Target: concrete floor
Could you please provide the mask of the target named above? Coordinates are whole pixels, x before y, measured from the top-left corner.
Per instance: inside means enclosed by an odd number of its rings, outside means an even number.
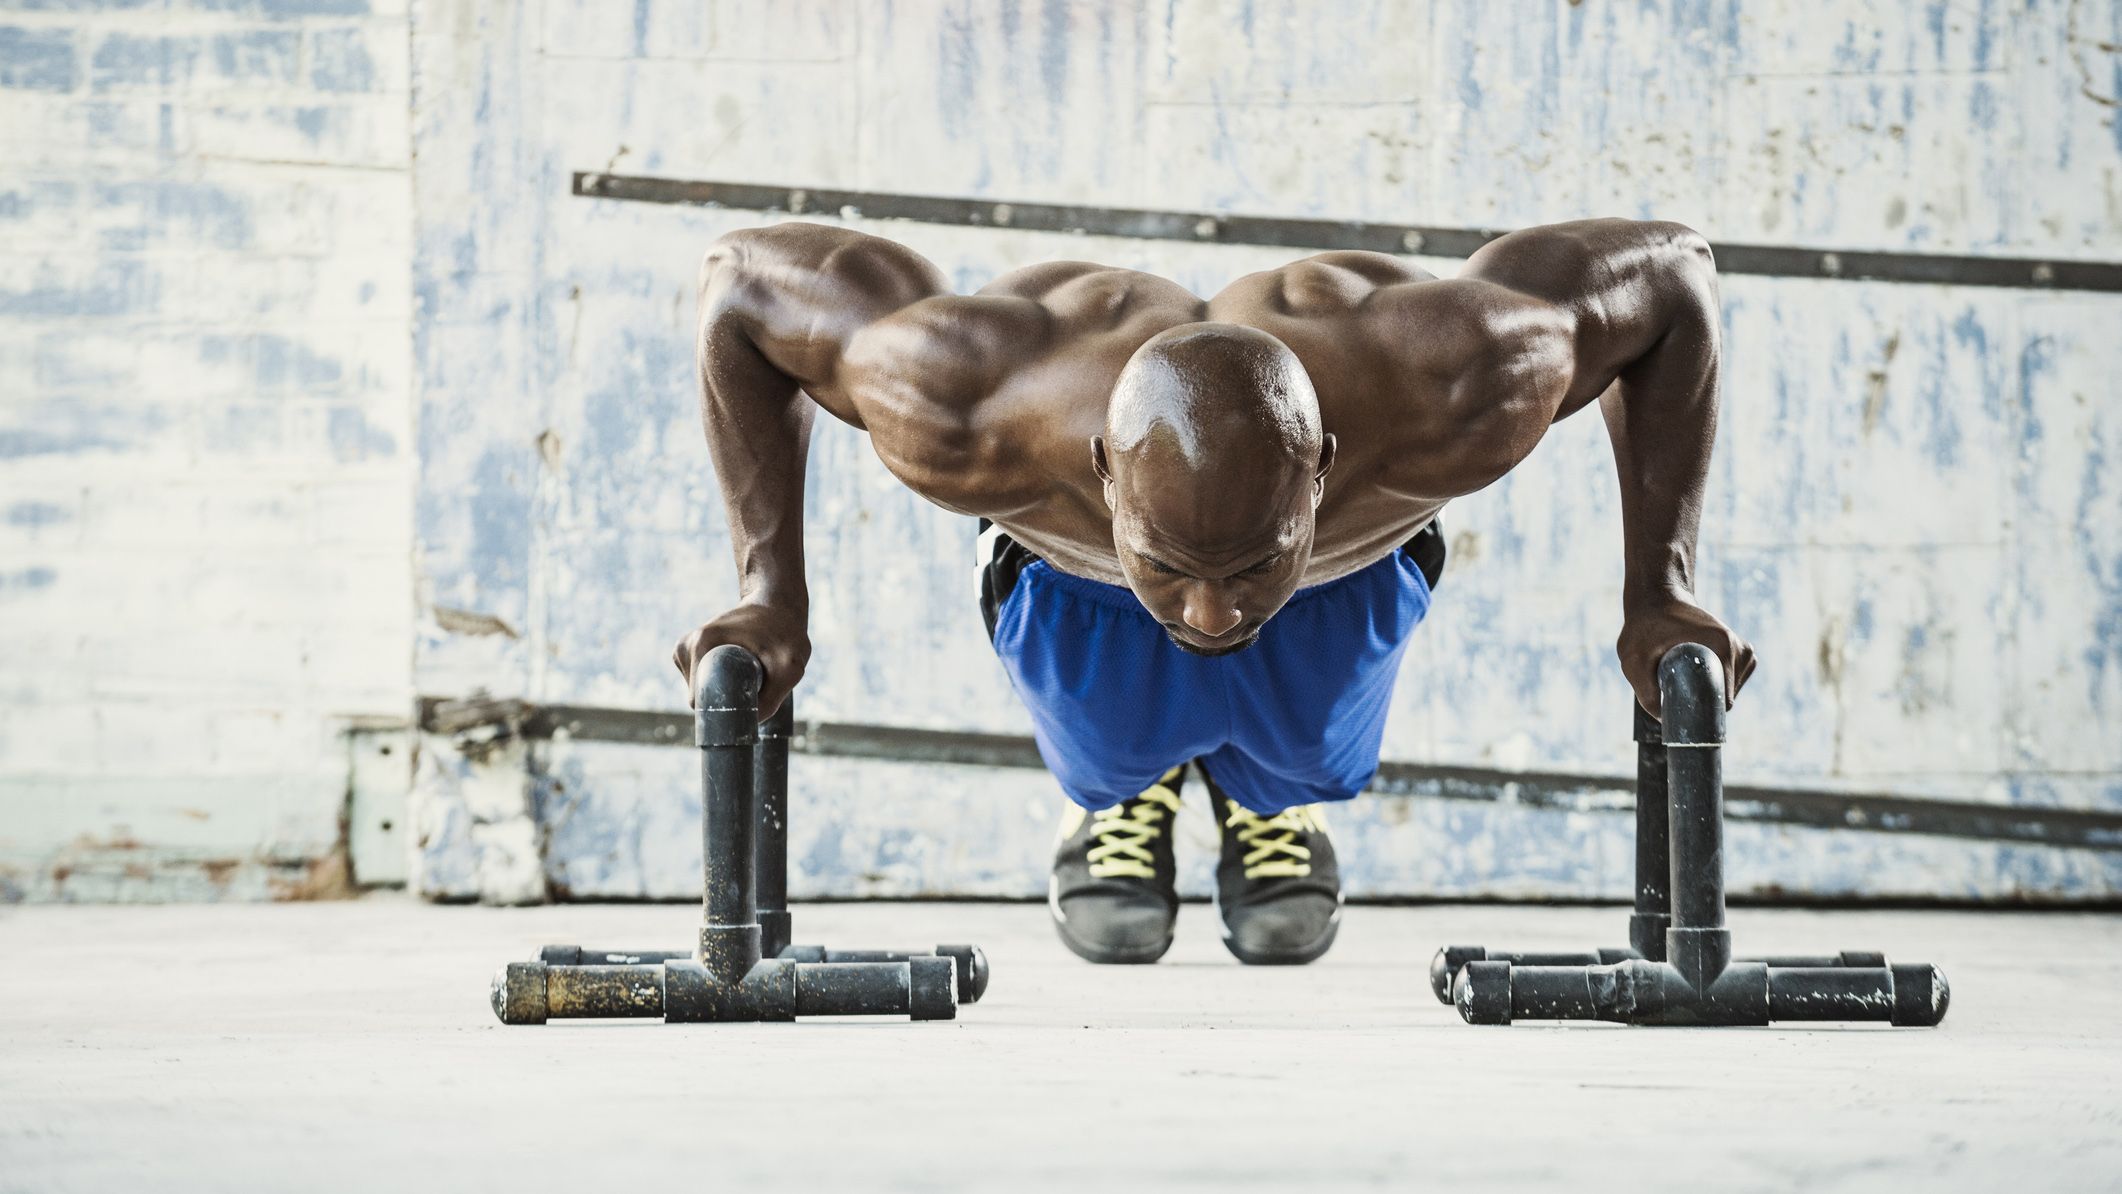
[[[988,998],[948,1025],[885,1021],[670,1027],[651,1022],[502,1028],[486,1006],[490,971],[550,940],[634,947],[682,946],[697,915],[686,907],[435,908],[382,897],[352,903],[229,907],[25,907],[0,913],[0,1191],[520,1190],[564,1187],[1109,1191],[1161,1187],[1532,1189],[1651,1182],[1653,1166],[1698,1190],[2117,1190],[2122,1177],[2122,915],[1736,912],[1740,946],[1751,953],[1871,947],[1946,967],[1955,997],[1943,1029],[1645,1030],[1596,1025],[1472,1029],[1430,996],[1423,971],[1434,946],[1449,940],[1560,948],[1611,942],[1626,923],[1622,910],[1479,907],[1352,908],[1336,951],[1309,969],[1242,969],[1220,949],[1208,908],[1188,906],[1178,947],[1157,967],[1092,968],[1062,951],[1036,905],[835,905],[798,910],[799,939],[853,946],[972,939],[989,949],[996,975]]]

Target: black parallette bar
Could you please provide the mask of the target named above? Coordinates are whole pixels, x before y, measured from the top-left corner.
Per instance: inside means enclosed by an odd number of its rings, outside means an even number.
[[[1777,1021],[1892,1021],[1895,1006],[1894,987],[1890,971],[1885,968],[1769,968],[1770,1018]]]
[[[1725,810],[1727,820],[1935,836],[2063,848],[2122,850],[2122,813],[1925,799],[1889,795],[1726,785]],[[1624,778],[1385,761],[1366,790],[1373,795],[1495,803],[1572,812],[1632,812],[1636,804]],[[1044,769],[1032,738],[1010,735],[829,722],[796,722],[790,748],[800,754],[917,763]],[[691,745],[695,720],[691,714],[556,704],[526,708],[519,732],[534,740],[557,738],[650,745]],[[420,699],[421,728],[432,733],[459,733],[467,727],[444,716],[460,703],[429,695]]]
[[[1662,790],[1668,807],[1670,916],[1661,962],[1635,951],[1599,950],[1557,954],[1494,952],[1483,946],[1445,946],[1430,962],[1431,990],[1473,1024],[1506,1025],[1522,1019],[1565,1020],[1597,1019],[1640,1025],[1687,1026],[1761,1026],[1779,1020],[1884,1020],[1898,1026],[1936,1027],[1949,1008],[1949,988],[1942,973],[1929,964],[1894,964],[1875,951],[1844,951],[1836,955],[1734,960],[1724,919],[1720,755],[1726,736],[1724,671],[1715,653],[1700,643],[1682,643],[1666,651],[1657,667],[1663,722],[1657,724],[1636,709],[1634,735],[1646,764],[1640,802],[1655,803],[1660,792],[1648,763],[1655,749],[1665,762]],[[1631,931],[1640,930],[1648,907],[1639,899]],[[1653,852],[1639,855],[1639,866],[1657,869]]]
[[[753,814],[754,818],[755,896],[764,956],[774,956],[791,943],[792,921],[787,904],[788,761],[794,698],[792,693],[775,713],[760,725],[753,755]]]
[[[549,966],[576,966],[658,964],[673,960],[691,959],[694,955],[692,950],[620,950],[568,945],[550,945],[541,948],[538,960]]]
[[[957,1004],[952,960],[933,956],[917,956],[900,963],[862,962],[802,964],[795,965],[795,1014],[802,1017],[833,1015],[907,1015],[916,1020],[953,1019]]]
[[[757,914],[755,893],[754,828],[749,801],[736,799],[732,789],[750,787],[752,772],[749,748],[703,748],[702,753],[703,789],[711,794],[704,811],[703,844],[707,923],[719,926],[756,925]]]
[[[1352,249],[1462,259],[1505,232],[1500,230],[1064,205],[578,172],[571,177],[573,195],[626,201],[784,212],[850,219],[900,219],[935,224],[1116,237],[1328,250]],[[1719,271],[1726,274],[2052,290],[2122,292],[2122,263],[2084,260],[2016,258],[1716,243],[1713,247]]]
[[[794,944],[782,947],[777,956],[795,962],[813,964],[823,963],[834,964],[886,962],[908,962],[916,958],[929,956],[947,958],[953,963],[956,980],[956,1000],[961,1003],[975,1003],[984,995],[990,976],[990,967],[983,950],[977,946],[962,944],[940,944],[930,950],[854,949],[829,949],[818,945]]]
[[[1670,814],[1667,783],[1667,760],[1659,723],[1638,704],[1631,701],[1638,758],[1634,887],[1634,909],[1630,922],[1629,939],[1631,948],[1643,957],[1658,961],[1665,958],[1665,933],[1670,927]]]
[[[703,855],[703,912],[699,958],[715,981],[732,986],[749,973],[764,955],[756,898],[754,753],[757,742],[758,694],[764,672],[755,657],[741,647],[726,644],[712,649],[696,668],[696,739],[700,755]]]

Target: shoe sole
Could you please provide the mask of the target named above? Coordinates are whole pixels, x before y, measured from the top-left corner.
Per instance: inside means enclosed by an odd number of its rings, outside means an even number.
[[[1086,961],[1103,965],[1134,965],[1151,964],[1161,959],[1174,942],[1175,935],[1168,935],[1152,947],[1130,950],[1099,945],[1081,940],[1070,933],[1065,924],[1065,915],[1059,907],[1057,885],[1050,879],[1048,905],[1052,922],[1061,941],[1070,951]]]
[[[1220,898],[1214,898],[1214,904],[1225,948],[1242,963],[1249,965],[1304,965],[1315,961],[1329,951],[1336,939],[1340,920],[1340,906],[1336,908],[1322,936],[1298,950],[1268,953],[1248,950],[1240,945],[1223,914]]]

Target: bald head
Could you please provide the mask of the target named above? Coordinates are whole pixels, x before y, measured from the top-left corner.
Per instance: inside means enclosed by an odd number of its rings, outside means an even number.
[[[1317,400],[1308,376],[1292,350],[1269,333],[1237,325],[1205,322],[1178,326],[1151,338],[1134,353],[1118,379],[1107,411],[1106,436],[1111,452],[1124,457],[1161,439],[1189,469],[1207,467],[1222,449],[1251,453],[1267,451],[1310,463],[1319,450],[1320,428]]]
[[[1119,503],[1151,518],[1173,535],[1202,539],[1207,547],[1254,530],[1310,483],[1319,460],[1321,433],[1316,394],[1299,360],[1284,343],[1263,331],[1231,324],[1197,323],[1170,329],[1142,344],[1123,369],[1108,405],[1104,450]]]
[[[1215,652],[1242,647],[1289,594],[1310,553],[1313,513],[1332,454],[1332,438],[1323,435],[1316,393],[1300,361],[1284,342],[1259,329],[1207,322],[1174,327],[1150,339],[1133,354],[1114,385],[1103,436],[1093,443],[1094,457],[1114,518],[1115,545],[1134,592],[1186,649]]]

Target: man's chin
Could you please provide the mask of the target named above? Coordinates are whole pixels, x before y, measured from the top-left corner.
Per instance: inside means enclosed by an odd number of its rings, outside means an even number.
[[[1260,632],[1256,630],[1243,639],[1233,643],[1211,648],[1206,648],[1191,644],[1168,631],[1168,637],[1173,644],[1186,653],[1199,657],[1212,658],[1231,655],[1249,649],[1259,641]]]

